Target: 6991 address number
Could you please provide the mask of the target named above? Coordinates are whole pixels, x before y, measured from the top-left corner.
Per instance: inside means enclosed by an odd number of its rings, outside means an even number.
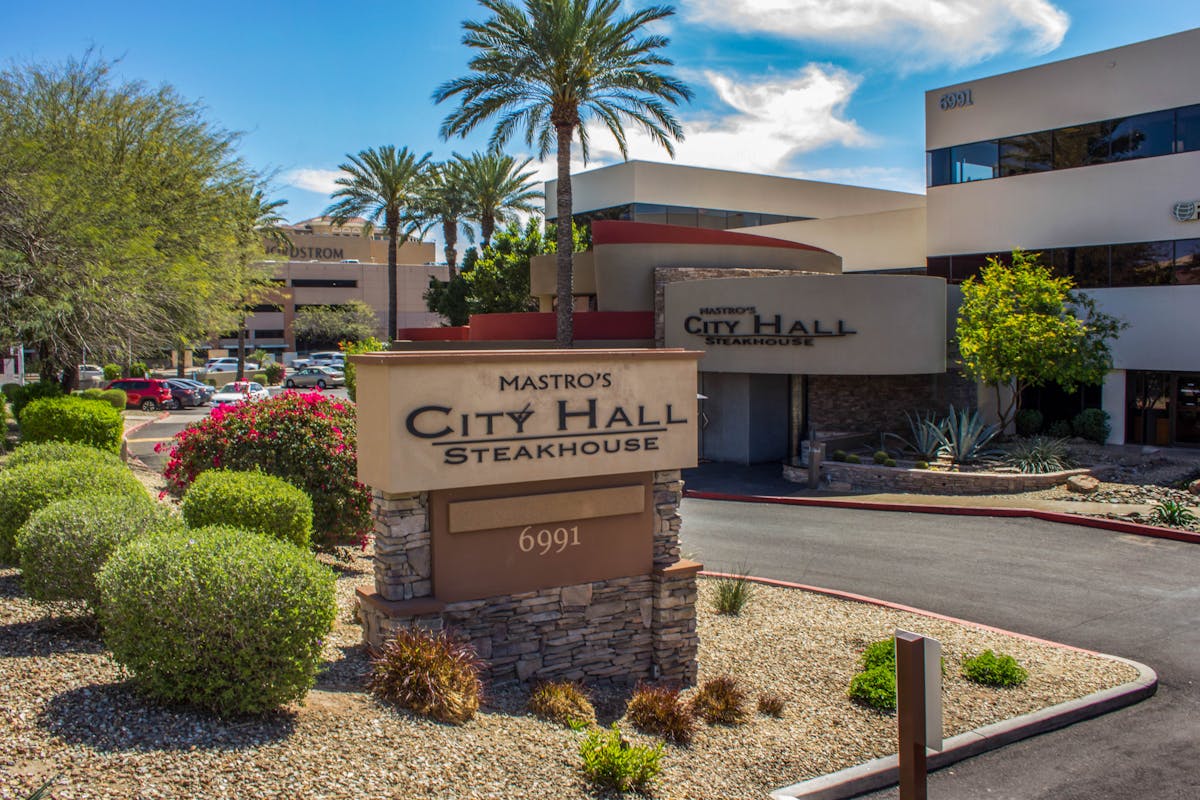
[[[518,545],[522,553],[534,553],[539,556],[544,556],[562,553],[569,547],[580,546],[579,525],[568,527],[544,528],[538,529],[533,526],[527,526],[520,533],[518,537]]]

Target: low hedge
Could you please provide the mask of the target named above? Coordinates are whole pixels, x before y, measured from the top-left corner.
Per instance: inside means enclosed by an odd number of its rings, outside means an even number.
[[[33,599],[41,601],[81,601],[93,610],[98,608],[99,592],[96,586],[96,574],[118,546],[147,534],[182,529],[182,523],[168,508],[144,495],[92,495],[70,498],[52,503],[31,515],[17,533],[16,546],[25,590]]]
[[[54,441],[38,443],[21,443],[13,452],[7,462],[7,467],[11,469],[32,464],[41,464],[65,461],[82,461],[123,466],[121,459],[111,451],[103,450],[84,444]]]
[[[107,404],[74,396],[35,399],[25,407],[19,419],[22,441],[34,443],[53,441],[76,442],[119,453],[124,427],[124,419],[119,411]]]
[[[52,381],[40,381],[35,383],[29,383],[22,386],[10,384],[14,389],[6,391],[12,407],[13,414],[19,422],[26,406],[35,399],[59,397],[63,395],[63,390],[59,383]]]
[[[57,501],[70,497],[88,495],[127,495],[148,496],[147,491],[129,469],[122,465],[104,464],[89,460],[33,463],[0,471],[0,563],[13,563],[15,554],[14,544],[17,532],[33,513]]]
[[[96,577],[101,596],[100,615],[105,641],[116,661],[128,669],[136,687],[166,703],[192,704],[222,714],[260,713],[304,696],[314,683],[324,640],[332,628],[336,611],[334,574],[311,554],[288,544],[233,527],[217,526],[139,538],[117,549]]]
[[[127,405],[127,394],[124,390],[114,388],[108,389],[100,390],[100,399],[106,401],[114,408],[120,411],[125,409]]]
[[[210,470],[203,473],[192,483],[182,501],[183,517],[190,527],[225,524],[232,525],[287,541],[297,546],[306,548],[310,545],[313,523],[313,504],[307,493],[281,479],[258,472],[243,472],[223,470]]]

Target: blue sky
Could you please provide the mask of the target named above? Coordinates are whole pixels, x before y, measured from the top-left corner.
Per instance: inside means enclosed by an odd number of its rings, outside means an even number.
[[[1120,45],[1200,26],[1200,6],[1176,2],[1041,0],[676,0],[677,15],[667,24],[675,70],[697,93],[693,103],[678,110],[689,137],[679,147],[678,162],[921,192],[924,184],[923,91],[933,88]],[[328,203],[329,185],[345,153],[392,142],[439,158],[483,147],[486,135],[444,143],[436,133],[448,107],[434,105],[429,96],[438,84],[464,73],[469,54],[461,44],[461,20],[486,16],[474,0],[452,0],[337,3],[209,0],[203,3],[131,0],[113,3],[0,0],[0,56],[6,64],[60,61],[93,46],[110,58],[119,58],[122,77],[172,84],[186,97],[202,101],[218,124],[244,133],[240,152],[253,167],[275,173],[273,195],[290,201],[284,210],[292,221],[319,214]],[[634,135],[631,157],[668,161],[667,154]],[[592,167],[619,159],[603,135],[596,134]],[[508,151],[523,153],[519,140]],[[538,174],[552,175],[551,163]]]

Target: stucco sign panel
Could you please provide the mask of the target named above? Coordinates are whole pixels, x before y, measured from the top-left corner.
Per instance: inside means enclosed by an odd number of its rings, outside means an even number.
[[[387,492],[419,491],[672,469],[696,465],[697,353],[678,350],[462,351],[451,353],[393,353],[352,356],[357,369],[359,478],[368,485]]]

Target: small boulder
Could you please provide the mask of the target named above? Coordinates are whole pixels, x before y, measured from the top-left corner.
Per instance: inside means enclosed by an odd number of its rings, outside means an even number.
[[[1188,490],[1191,494],[1196,495],[1200,495],[1200,478],[1192,481],[1188,486]]]
[[[1099,488],[1100,482],[1096,477],[1084,474],[1071,476],[1066,483],[1067,489],[1072,492],[1083,494],[1089,494],[1094,492]]]

